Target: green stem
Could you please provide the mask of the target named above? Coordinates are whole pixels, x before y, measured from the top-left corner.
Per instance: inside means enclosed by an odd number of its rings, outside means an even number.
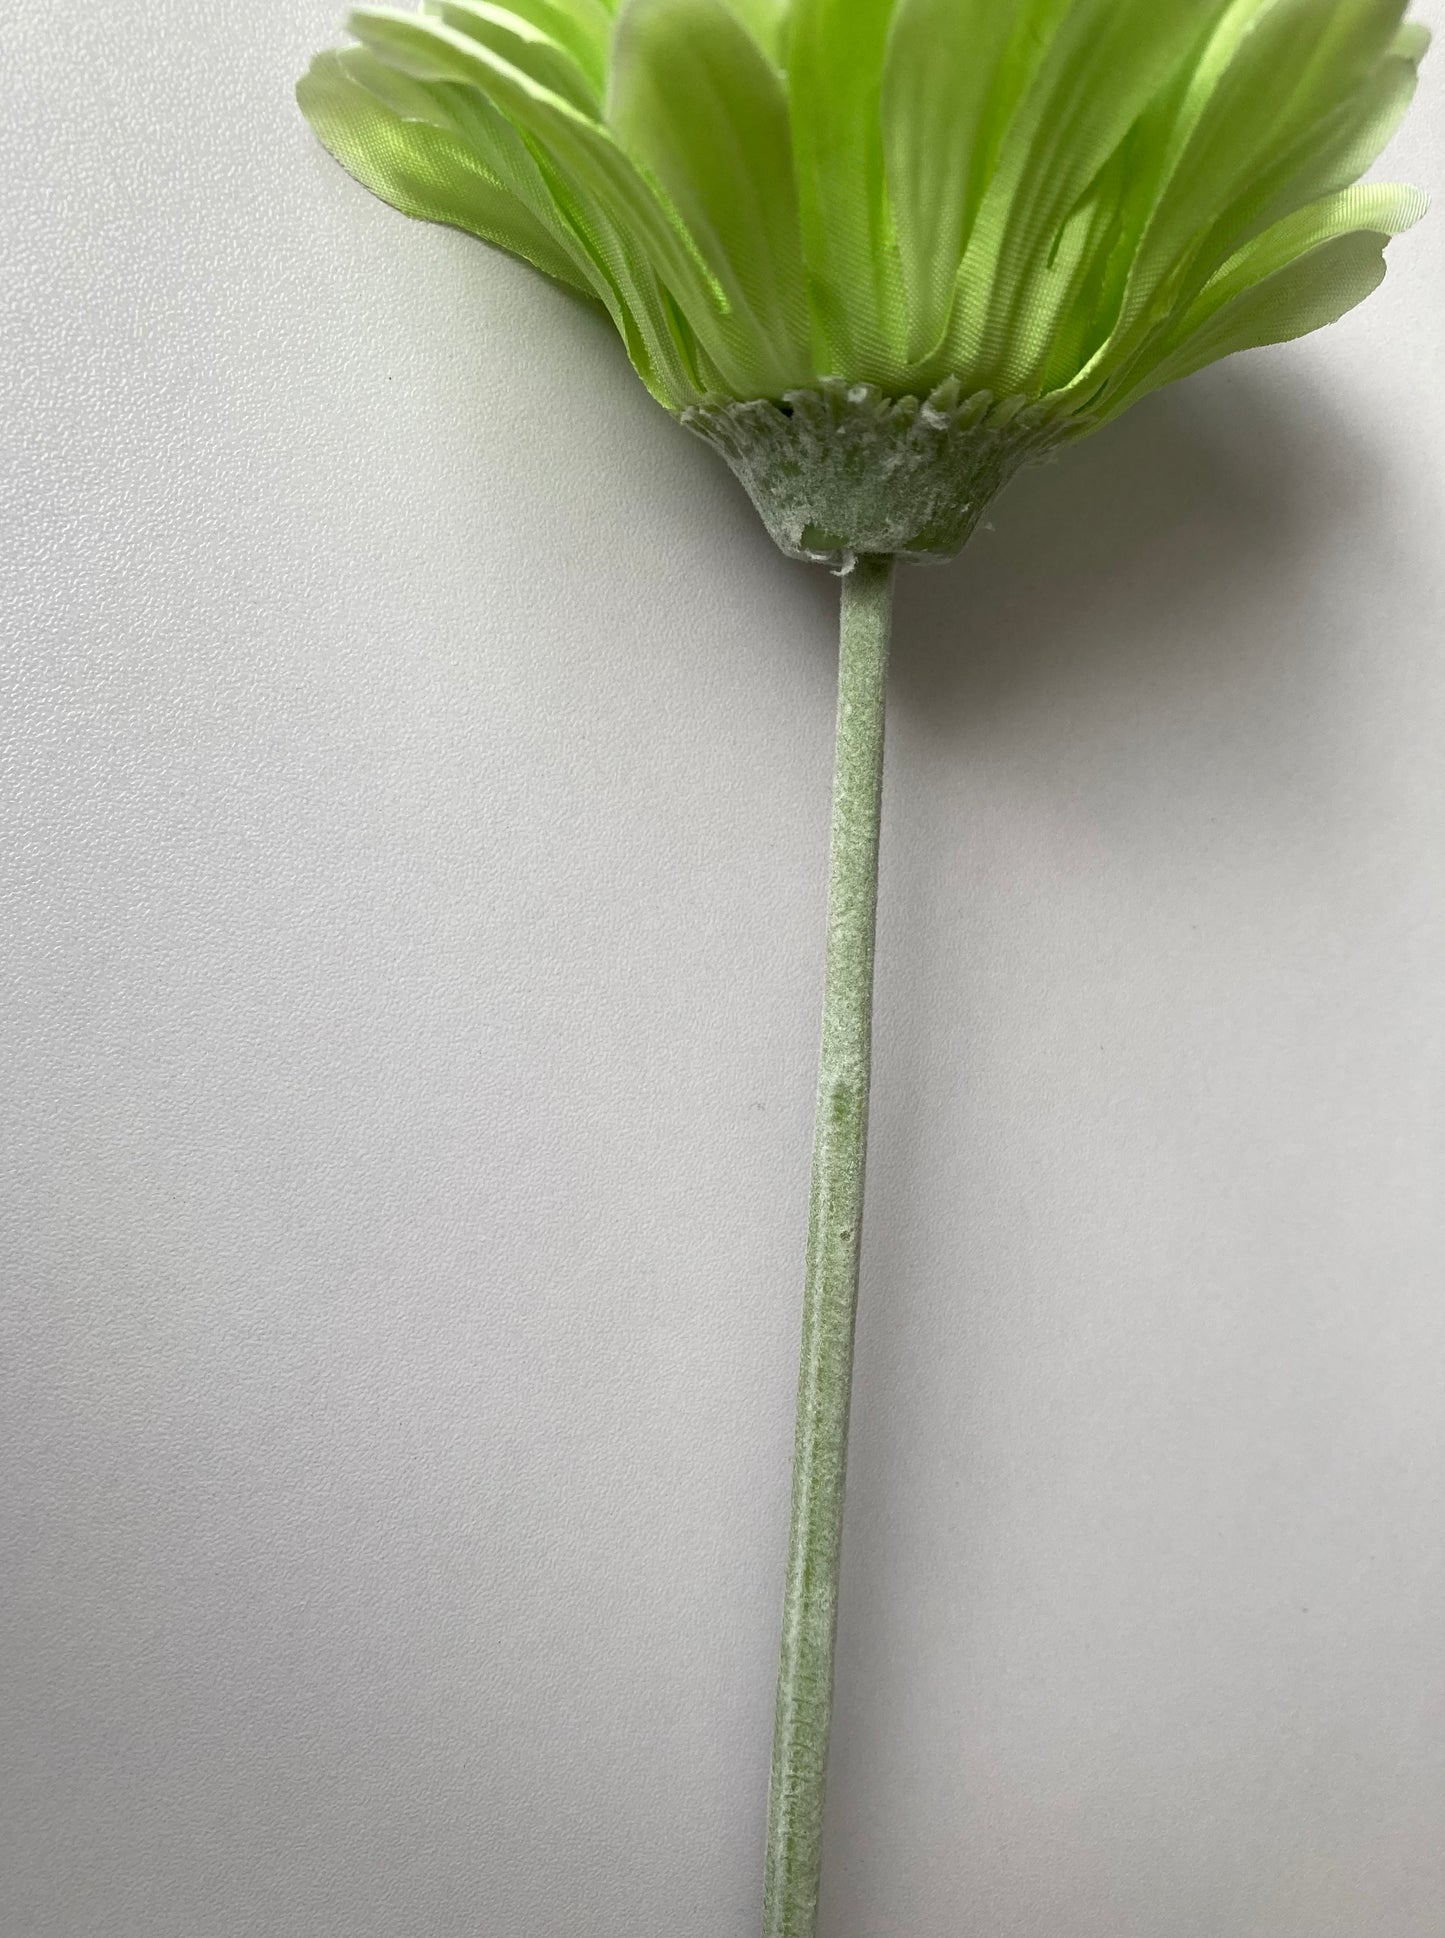
[[[861,1227],[871,1052],[871,1018],[884,730],[884,689],[891,625],[893,560],[862,557],[842,580],[840,669],[829,881],[825,994],[815,1129],[789,1548],[770,1793],[763,1938],[816,1938]]]

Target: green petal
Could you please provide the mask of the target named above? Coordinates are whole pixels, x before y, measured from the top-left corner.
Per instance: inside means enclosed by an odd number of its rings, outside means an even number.
[[[1322,48],[1338,47],[1339,0],[1237,0],[1219,22],[1180,105],[1162,173],[1163,187],[1128,271],[1127,287],[1106,339],[1073,380],[1057,362],[1049,372],[1063,408],[1097,391],[1110,373],[1127,369],[1170,311],[1187,310],[1214,273],[1244,242],[1295,210],[1310,206],[1351,183],[1369,166],[1397,126],[1415,86],[1415,69],[1428,37],[1407,30],[1397,33],[1364,74],[1322,69],[1317,57]],[[1366,54],[1382,43],[1389,21],[1372,12]],[[1355,20],[1352,59],[1362,47],[1358,4],[1344,8]],[[1302,126],[1285,118],[1286,97],[1293,97]],[[1294,80],[1309,73],[1315,79],[1302,95]]]
[[[424,121],[456,139],[466,159],[482,176],[494,179],[566,250],[628,341],[650,388],[659,368],[666,368],[667,344],[661,340],[644,354],[622,293],[636,281],[647,284],[647,272],[632,264],[625,243],[612,236],[604,218],[598,221],[556,170],[544,170],[511,123],[477,87],[457,81],[421,81],[396,69],[363,46],[340,55],[347,76],[407,121]],[[660,306],[654,289],[638,296],[646,316]],[[616,272],[619,256],[632,267],[632,281]],[[670,339],[670,326],[663,325],[660,339]]]
[[[477,71],[468,57],[486,53],[583,115],[596,119],[601,111],[598,93],[564,49],[529,21],[485,0],[455,0],[446,10],[459,23],[430,14],[418,14],[382,7],[357,9],[348,20],[353,34],[395,65],[421,79],[446,78],[468,80]]]
[[[1388,55],[1402,0],[1279,0],[1261,8],[1256,0],[1241,0],[1220,25],[1183,109],[1166,189],[1150,225],[1131,280],[1127,311],[1136,316],[1169,278],[1181,283],[1193,261],[1204,263],[1203,280],[1249,233],[1357,178],[1389,137],[1413,85],[1413,63]]]
[[[298,105],[323,144],[367,188],[408,215],[461,228],[520,257],[591,300],[598,294],[564,240],[523,206],[461,141],[427,120],[405,116],[354,78],[359,49],[320,54],[297,86]]]
[[[424,0],[422,11],[440,19],[448,26],[486,44],[493,44],[508,58],[514,58],[500,41],[493,43],[487,38],[502,16],[513,16],[519,33],[526,30],[562,52],[585,80],[588,103],[595,109],[605,91],[611,19],[598,0],[505,0],[499,5],[488,5],[475,0]]]
[[[771,65],[781,72],[784,66],[789,7],[789,0],[727,0],[730,9],[764,53]]]
[[[387,60],[422,80],[462,80],[482,91],[546,159],[549,178],[563,185],[584,231],[648,344],[675,407],[693,400],[697,381],[688,368],[686,334],[676,330],[677,310],[738,394],[753,394],[755,380],[747,332],[730,326],[726,306],[680,221],[673,220],[604,127],[490,48],[439,24],[387,9],[360,9],[351,16],[352,31]]]
[[[881,107],[887,180],[908,307],[908,354],[910,361],[924,362],[937,347],[950,319],[963,250],[1010,119],[1042,60],[1069,0],[900,0],[888,34]]]
[[[346,49],[339,57],[348,78],[407,121],[422,121],[456,138],[480,171],[493,178],[586,263],[585,245],[569,212],[552,192],[538,164],[510,123],[476,87],[456,81],[419,80],[389,64],[364,46]]]
[[[1337,91],[1337,98],[1289,145],[1272,154],[1240,203],[1226,210],[1211,230],[1210,244],[1218,260],[1217,236],[1228,236],[1233,246],[1297,209],[1353,183],[1372,165],[1397,129],[1416,91],[1419,62],[1429,43],[1429,33],[1406,26],[1369,70],[1351,77]]]
[[[1063,224],[1045,269],[1036,278],[1031,300],[1040,327],[1038,353],[1030,374],[1034,387],[1044,394],[1067,382],[1091,360],[1117,317],[1138,237],[1152,204],[1167,116],[1146,117],[1121,144]]]
[[[1425,213],[1426,197],[1411,187],[1372,184],[1353,187],[1293,214],[1245,246],[1212,278],[1191,307],[1138,358],[1132,378],[1104,393],[1100,418],[1111,417],[1141,396],[1239,350],[1288,341],[1333,323],[1366,298],[1385,276],[1384,249],[1389,239],[1411,227]]]
[[[780,78],[723,0],[629,0],[617,23],[608,118],[624,149],[663,189],[684,220],[702,256],[757,343],[759,395],[775,395],[809,375],[808,319],[786,98]]]
[[[1073,283],[1051,273],[1051,261],[1066,225],[1140,118],[1177,75],[1220,0],[1075,0],[1059,27],[1041,71],[1010,126],[959,273],[960,302],[946,348],[954,367],[970,370],[971,379],[1003,396],[1036,383],[1046,361]]]
[[[817,373],[873,381],[888,389],[907,369],[907,317],[886,183],[881,128],[882,71],[893,0],[794,0],[789,26],[787,64],[803,245],[813,317]]]
[[[625,341],[631,358],[651,392],[672,408],[698,394],[692,342],[669,307],[653,272],[617,227],[606,202],[599,204],[539,141],[535,160],[500,104],[480,83],[501,79],[495,94],[535,100],[541,117],[550,104],[562,121],[584,121],[577,111],[479,45],[439,25],[408,14],[377,13],[352,19],[381,64],[422,84],[468,121],[481,158],[524,203],[540,197],[557,209],[564,229],[571,235],[590,266],[591,277]]]

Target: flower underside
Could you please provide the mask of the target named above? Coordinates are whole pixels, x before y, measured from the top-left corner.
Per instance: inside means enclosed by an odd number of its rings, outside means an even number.
[[[1237,350],[1291,339],[1335,320],[1379,284],[1385,242],[1420,217],[1424,197],[1408,187],[1359,183],[1405,113],[1428,36],[1396,0],[627,0],[427,0],[421,13],[366,6],[349,17],[358,45],[318,56],[297,94],[322,142],[368,187],[406,213],[460,227],[512,252],[609,311],[647,388],[699,430],[726,404],[870,385],[886,399],[926,399],[943,384],[973,403],[972,431],[1027,419],[1035,444],[1092,429],[1150,391]]]

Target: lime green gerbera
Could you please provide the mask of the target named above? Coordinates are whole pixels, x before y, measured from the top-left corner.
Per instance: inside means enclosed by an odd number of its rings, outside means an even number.
[[[1333,321],[1381,280],[1384,244],[1420,216],[1424,199],[1411,188],[1359,184],[1407,108],[1427,37],[1398,0],[623,0],[429,0],[422,14],[368,6],[350,15],[357,46],[320,55],[298,93],[321,140],[365,184],[406,213],[458,226],[514,253],[609,312],[652,395],[725,455],[785,552],[841,567],[843,615],[825,986],[788,1570],[768,1830],[764,1938],[815,1938],[866,1139],[885,681],[894,561],[951,556],[1018,466],[1107,422],[1140,396],[1237,350],[1284,341]]]
[[[1403,0],[755,0],[543,0],[431,0],[422,14],[366,7],[350,15],[359,46],[321,54],[299,87],[302,107],[323,141],[361,181],[406,213],[457,225],[513,252],[609,311],[652,394],[724,449],[786,549],[812,557],[859,550],[924,555],[956,550],[986,497],[1021,460],[1110,419],[1142,394],[1234,351],[1298,336],[1342,315],[1379,282],[1384,242],[1420,216],[1423,198],[1408,187],[1356,185],[1403,115],[1428,35],[1402,19]],[[880,412],[893,400],[932,401],[932,423],[886,423],[929,474],[905,504],[862,516],[855,500],[777,504],[778,483],[799,456],[768,414],[730,420],[727,402],[784,401],[794,392],[821,394],[826,437],[862,409],[860,464],[874,469]]]

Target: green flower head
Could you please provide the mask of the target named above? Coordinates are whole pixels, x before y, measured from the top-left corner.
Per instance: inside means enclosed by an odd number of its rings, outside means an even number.
[[[724,450],[787,550],[818,557],[853,548],[926,556],[955,550],[987,496],[1024,459],[1107,421],[1143,394],[1237,350],[1298,337],[1339,317],[1379,283],[1384,243],[1423,213],[1418,191],[1359,182],[1403,116],[1428,33],[1402,18],[1407,0],[623,0],[428,0],[422,13],[363,7],[349,17],[358,45],[320,55],[298,88],[301,106],[323,143],[368,187],[406,213],[461,227],[518,255],[609,312],[652,395]],[[879,490],[887,464],[913,485]],[[832,482],[818,503],[820,452]]]

